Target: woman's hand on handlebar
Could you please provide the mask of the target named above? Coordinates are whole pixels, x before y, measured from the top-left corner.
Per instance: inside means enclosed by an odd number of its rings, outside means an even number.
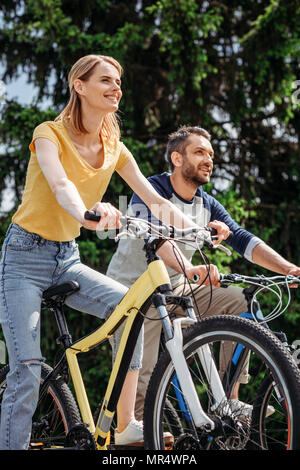
[[[100,215],[100,221],[93,220],[89,220],[85,219],[83,226],[88,229],[93,230],[103,230],[110,229],[121,228],[122,225],[120,221],[120,217],[122,217],[122,213],[117,209],[109,203],[101,202],[97,202],[90,210],[90,212],[94,212]]]

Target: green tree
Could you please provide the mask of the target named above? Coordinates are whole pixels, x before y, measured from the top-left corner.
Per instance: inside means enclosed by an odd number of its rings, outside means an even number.
[[[123,139],[134,155],[146,176],[165,170],[164,154],[167,135],[181,124],[198,124],[210,130],[216,155],[216,162],[213,183],[207,189],[222,202],[241,224],[263,238],[284,256],[300,265],[300,251],[296,234],[300,230],[299,207],[299,169],[298,149],[300,122],[299,106],[292,98],[298,71],[300,19],[299,2],[295,0],[263,0],[256,2],[230,0],[216,1],[187,0],[47,0],[1,0],[0,58],[4,68],[3,81],[8,82],[25,73],[37,90],[36,100],[29,106],[23,106],[15,100],[8,101],[3,108],[0,126],[1,145],[0,154],[0,196],[10,181],[15,192],[15,207],[20,203],[29,154],[28,147],[34,127],[41,121],[54,118],[68,99],[67,74],[70,67],[81,56],[91,53],[111,55],[120,61],[124,69],[122,102],[120,111]],[[115,247],[113,240],[98,240],[93,233],[82,231],[80,243],[84,261],[104,272]],[[130,197],[131,191],[116,174],[104,198],[119,206],[119,195]],[[230,265],[232,270],[252,273],[256,269],[236,255],[231,259],[213,257],[222,269]],[[3,239],[11,214],[3,214],[0,223],[0,235]],[[90,319],[81,319],[82,330],[87,331]],[[295,320],[300,308],[295,305],[290,311]],[[44,99],[51,100],[52,106],[45,111]],[[46,334],[46,340],[53,341],[53,332]]]

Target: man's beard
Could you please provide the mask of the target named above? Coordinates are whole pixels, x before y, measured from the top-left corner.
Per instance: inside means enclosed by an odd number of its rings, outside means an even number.
[[[207,183],[208,182],[206,177],[199,175],[198,170],[187,162],[186,161],[182,168],[182,175],[185,181],[189,184],[196,187],[201,186]]]

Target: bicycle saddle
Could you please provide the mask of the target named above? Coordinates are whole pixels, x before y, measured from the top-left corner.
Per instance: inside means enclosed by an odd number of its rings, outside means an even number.
[[[52,300],[58,300],[58,298],[62,298],[63,299],[67,296],[76,291],[79,290],[80,287],[77,281],[69,281],[64,283],[52,286],[44,291],[43,294],[43,299],[47,301]]]

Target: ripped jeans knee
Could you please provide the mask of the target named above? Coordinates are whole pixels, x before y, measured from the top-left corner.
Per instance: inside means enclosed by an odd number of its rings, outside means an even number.
[[[31,380],[35,383],[31,384],[35,387],[39,388],[40,384],[41,376],[41,370],[42,362],[45,358],[35,358],[31,359],[27,359],[20,361],[20,366],[24,368],[24,370],[23,374],[24,374],[32,379]]]

